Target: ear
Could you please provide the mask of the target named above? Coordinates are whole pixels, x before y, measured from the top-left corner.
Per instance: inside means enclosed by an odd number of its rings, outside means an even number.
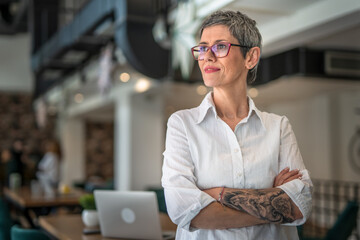
[[[250,70],[251,69],[256,66],[260,59],[260,48],[258,47],[252,47],[248,52],[245,59],[245,64],[246,68]]]

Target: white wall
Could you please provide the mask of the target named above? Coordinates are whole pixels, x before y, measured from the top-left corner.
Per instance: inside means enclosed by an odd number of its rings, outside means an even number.
[[[331,136],[334,140],[332,147],[333,150],[335,150],[333,159],[334,169],[333,174],[335,179],[344,180],[355,181],[360,182],[360,171],[352,167],[349,160],[349,146],[351,137],[355,134],[356,130],[360,128],[360,117],[359,113],[360,107],[360,92],[346,92],[340,94],[336,96],[334,100],[337,104],[335,107],[334,115],[332,115],[332,118],[337,118],[336,125],[335,124],[331,127],[338,130]],[[358,159],[358,167],[360,164],[360,159]],[[356,150],[359,151],[360,149]]]
[[[125,94],[121,94],[115,101],[115,148],[114,161],[115,173],[115,188],[119,190],[143,190],[153,186],[160,187],[162,160],[162,153],[164,149],[164,136],[163,129],[164,125],[163,110],[163,97],[159,92],[155,93],[148,92],[141,94],[135,94],[131,93]]]
[[[132,107],[133,111],[132,118],[132,167],[132,189],[137,190],[143,190],[150,186],[161,186],[160,182],[162,173],[161,171],[162,165],[162,153],[164,149],[164,142],[165,140],[163,132],[164,121],[163,116],[163,97],[159,94],[148,94],[139,94],[132,97]]]
[[[85,179],[85,142],[86,140],[85,135],[85,131],[84,120],[77,118],[71,119],[64,119],[61,127],[62,131],[61,138],[61,146],[63,146],[63,154],[62,171],[61,178],[63,183],[71,185],[75,181],[81,181]]]
[[[132,143],[131,123],[132,118],[131,97],[128,92],[124,92],[118,96],[115,100],[114,139],[114,183],[115,189],[120,190],[131,190],[131,173],[132,165],[131,167],[132,149],[131,145]]]
[[[284,115],[288,117],[295,133],[301,153],[303,157],[305,165],[309,170],[312,177],[328,179],[331,178],[331,168],[328,162],[330,157],[330,145],[329,128],[330,128],[328,119],[329,113],[329,102],[325,95],[308,99],[270,105],[267,109],[267,111],[281,115]]]
[[[355,91],[348,91],[346,92],[332,93],[301,99],[295,101],[270,104],[266,107],[267,111],[282,115],[286,115],[289,119],[294,131],[306,166],[310,172],[312,178],[323,179],[329,179],[349,181],[360,181],[360,172],[356,173],[350,165],[348,153],[349,142],[351,137],[355,132],[357,125],[360,127],[359,117],[355,117],[355,107],[360,105],[360,93]]]

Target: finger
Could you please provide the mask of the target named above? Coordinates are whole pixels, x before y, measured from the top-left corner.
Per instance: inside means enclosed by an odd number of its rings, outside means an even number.
[[[278,185],[278,181],[275,177],[273,184],[273,188],[274,187],[280,186]]]
[[[289,172],[289,168],[288,167],[284,169],[275,177],[273,185],[274,187],[282,185],[288,178],[293,176],[299,173],[299,170],[297,169],[290,171]]]
[[[291,181],[297,179],[301,179],[302,175],[301,173],[299,174],[297,174],[291,177],[286,179],[283,183],[283,184]]]
[[[279,186],[281,185],[284,179],[284,177],[283,177],[286,172],[286,170],[284,170],[275,177],[273,185],[274,187]]]
[[[280,179],[284,176],[283,175],[287,173],[288,171],[289,173],[289,167],[287,167],[284,169],[275,177],[274,184],[275,186],[275,182],[277,184],[279,184]]]
[[[288,178],[293,176],[299,173],[299,170],[297,169],[293,170],[292,170],[286,173],[282,176],[282,179],[285,180]]]
[[[278,186],[283,184],[286,179],[293,176],[299,172],[295,170],[293,170],[289,172],[284,171],[284,172],[281,176],[280,174],[275,178],[275,182],[274,185]]]
[[[300,173],[293,175],[285,179],[283,178],[279,179],[278,178],[276,182],[274,182],[273,187],[276,187],[291,181],[295,179],[300,179],[302,178],[302,174]]]
[[[291,181],[295,179],[301,178],[302,176],[302,174],[300,173],[298,174],[297,174],[288,178],[284,180],[284,183],[287,182]]]
[[[283,171],[279,173],[280,174],[276,176],[274,180],[273,186],[279,186],[280,184],[280,182],[284,173],[285,173],[284,170]]]
[[[280,178],[276,177],[275,178],[273,183],[273,187],[275,187],[279,186],[279,182]]]
[[[288,172],[289,172],[290,168],[289,170],[289,167],[287,167],[283,169],[277,176],[277,177],[281,177],[282,176]]]

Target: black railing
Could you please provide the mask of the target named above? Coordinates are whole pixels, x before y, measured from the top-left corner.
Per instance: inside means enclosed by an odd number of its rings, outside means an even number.
[[[312,212],[307,222],[303,225],[302,230],[302,236],[307,237],[323,238],[326,234],[329,229],[333,226],[339,215],[345,208],[349,201],[355,201],[359,203],[360,197],[360,182],[349,182],[341,181],[325,180],[313,179],[314,189],[313,195]],[[360,218],[358,214],[358,223]]]

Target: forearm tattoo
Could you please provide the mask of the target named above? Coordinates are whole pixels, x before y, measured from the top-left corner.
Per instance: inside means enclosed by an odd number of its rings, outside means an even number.
[[[263,190],[246,189],[241,190],[237,190],[225,192],[222,200],[224,205],[231,208],[245,212],[251,215],[259,218],[263,220],[269,221],[275,223],[289,223],[295,220],[294,214],[294,210],[290,199],[284,191],[280,189],[275,190],[261,189]]]

